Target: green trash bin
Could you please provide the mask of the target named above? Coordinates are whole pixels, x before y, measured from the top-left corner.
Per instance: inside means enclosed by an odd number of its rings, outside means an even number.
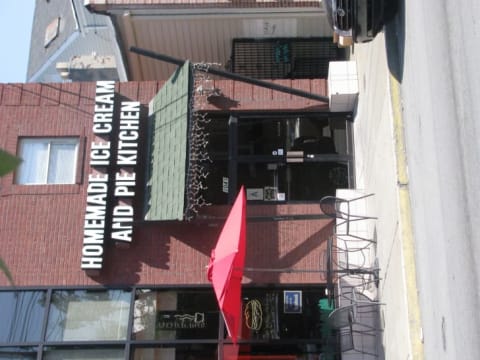
[[[318,301],[318,306],[320,317],[321,324],[322,324],[320,332],[323,340],[324,338],[322,359],[329,360],[333,360],[337,358],[335,356],[337,347],[336,335],[336,331],[330,328],[328,321],[328,316],[334,309],[333,303],[326,298],[323,298]]]

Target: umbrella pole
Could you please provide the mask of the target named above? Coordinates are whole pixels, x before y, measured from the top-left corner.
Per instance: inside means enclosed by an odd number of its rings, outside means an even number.
[[[282,268],[262,268],[244,267],[243,269],[244,271],[257,272],[275,272],[296,273],[301,273],[312,272],[323,273],[327,273],[327,271],[325,270],[309,269],[302,269]]]
[[[329,272],[328,270],[312,269],[303,269],[281,268],[264,268],[244,267],[243,270],[251,272],[274,272],[297,273],[323,273],[327,274]],[[332,270],[331,273],[344,274],[350,274],[350,275],[354,274],[361,275],[376,274],[377,269],[341,269],[337,270]]]

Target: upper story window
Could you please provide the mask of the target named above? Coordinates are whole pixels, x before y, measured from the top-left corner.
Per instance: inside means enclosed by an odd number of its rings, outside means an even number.
[[[16,179],[16,183],[21,184],[75,184],[79,142],[79,138],[71,138],[23,138],[19,140],[18,156],[23,160],[18,169]]]

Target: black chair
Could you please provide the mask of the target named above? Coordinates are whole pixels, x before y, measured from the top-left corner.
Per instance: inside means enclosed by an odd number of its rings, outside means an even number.
[[[383,303],[362,298],[358,293],[355,287],[351,289],[350,297],[346,294],[341,295],[348,298],[348,304],[339,307],[330,313],[328,317],[328,325],[331,329],[339,331],[341,346],[343,352],[352,350],[361,353],[377,357],[379,354],[368,351],[362,346],[362,350],[355,348],[355,337],[362,336],[376,337],[381,330],[374,325],[361,322],[359,318],[363,316],[367,313],[378,313],[378,305],[383,305]],[[375,307],[374,312],[370,311],[366,312],[362,309]]]
[[[340,239],[345,242],[342,246],[338,246],[336,242],[336,236],[334,235],[327,239],[327,250],[325,254],[325,258],[327,285],[327,295],[332,305],[335,297],[342,296],[341,291],[336,292],[335,289],[344,282],[348,283],[350,287],[353,286],[360,288],[364,291],[369,291],[373,288],[378,288],[380,277],[379,279],[380,270],[375,260],[372,265],[366,260],[370,257],[365,253],[373,245],[369,243],[363,246],[357,241],[347,241]]]
[[[374,274],[380,269],[374,264],[373,266],[368,263],[369,256],[365,253],[371,250],[371,244],[361,244],[356,241],[352,241],[333,235],[328,238],[327,243],[327,272],[349,275],[364,274]],[[338,246],[338,242],[343,242],[342,246]]]
[[[360,240],[371,242],[376,242],[375,239],[370,239],[362,237],[353,233],[350,226],[352,222],[371,219],[377,219],[377,217],[369,216],[361,214],[355,214],[351,212],[351,204],[354,202],[375,195],[373,193],[350,199],[345,199],[333,196],[326,196],[320,199],[320,207],[323,213],[328,216],[337,220],[336,227],[336,235],[341,236],[348,236]],[[338,232],[338,228],[343,225],[345,225],[345,232]]]

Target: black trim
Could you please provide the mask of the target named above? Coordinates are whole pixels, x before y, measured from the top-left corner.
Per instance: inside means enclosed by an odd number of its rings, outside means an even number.
[[[228,188],[228,203],[232,205],[236,196],[237,182],[238,141],[238,118],[230,115],[228,122],[228,179],[229,183]]]

